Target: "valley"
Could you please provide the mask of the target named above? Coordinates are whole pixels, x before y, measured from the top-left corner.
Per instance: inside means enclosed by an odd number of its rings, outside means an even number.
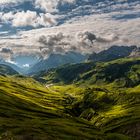
[[[0,140],[140,140],[140,0],[0,0]]]
[[[139,82],[140,66],[139,68],[140,58],[123,58],[107,62],[84,62],[77,64],[69,64],[58,67],[48,71],[43,71],[30,76],[24,76],[15,72],[13,69],[8,66],[0,65],[0,117],[0,140],[12,139],[17,140],[40,140],[53,139],[57,136],[57,139],[73,139],[86,140],[92,139],[110,140],[114,139],[121,140],[139,140],[140,132],[139,133],[140,123],[140,87]]]

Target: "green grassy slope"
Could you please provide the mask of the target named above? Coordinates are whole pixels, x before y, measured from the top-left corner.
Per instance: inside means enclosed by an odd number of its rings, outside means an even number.
[[[81,75],[81,80],[83,80],[90,84],[98,84],[96,85],[105,84],[109,84],[109,83],[122,87],[132,87],[140,84],[140,58],[123,58],[125,59],[121,59],[104,63],[97,63],[95,68]]]
[[[90,84],[90,85],[94,84],[98,85],[109,84],[109,83],[122,87],[132,87],[138,85],[140,82],[140,59],[138,58],[123,58],[125,59],[121,59],[103,63],[98,63],[94,64],[93,62],[90,62],[78,64],[63,66],[56,69],[51,70],[47,72],[41,72],[41,74],[38,74],[34,76],[37,77],[49,83],[56,83],[71,84],[73,83],[78,84],[76,83],[83,84]]]
[[[90,70],[94,67],[95,67],[95,64],[92,62],[88,62],[86,63],[74,64],[64,65],[57,68],[51,69],[48,71],[42,71],[32,76],[37,80],[50,83],[63,83],[68,84],[80,79],[79,74],[84,73]]]
[[[68,104],[65,107],[65,111],[71,115],[75,117],[75,116],[89,121],[92,125],[97,127],[102,130],[106,133],[120,133],[134,138],[139,139],[140,135],[140,110],[139,112],[140,106],[140,58],[124,58],[121,59],[104,63],[96,63],[96,64],[89,62],[76,65],[69,65],[57,68],[52,70],[47,73],[41,75],[46,81],[50,83],[54,83],[62,86],[54,86],[53,88],[58,92],[65,93],[65,95],[69,95],[67,101]],[[62,85],[65,84],[65,86]]]
[[[41,84],[31,78],[17,75],[15,76],[0,76],[0,140],[12,139],[15,140],[47,140],[56,139],[65,140],[69,139],[84,140],[114,140],[112,139],[121,140],[132,140],[134,139],[139,140],[140,136],[140,88],[139,78],[140,70],[140,58],[131,59],[125,58],[127,59],[122,59],[104,63],[99,63],[95,64],[91,62],[83,63],[76,65],[66,65],[57,69],[50,70],[49,72],[42,72],[33,76],[42,80],[48,83],[53,83],[53,85],[46,87],[46,85]]]
[[[73,118],[67,113],[65,112],[65,108],[67,103],[65,94],[60,92],[54,89],[47,89],[41,85],[37,82],[30,78],[22,77],[23,78],[17,77],[4,77],[0,76],[0,140],[12,139],[15,140],[43,140],[50,139],[48,140],[55,139],[75,139],[84,140],[93,139],[91,140],[98,139],[108,139],[108,136],[98,129],[86,121],[82,119],[73,117]]]
[[[70,97],[68,98],[67,99],[67,104],[65,108],[65,111],[73,116],[79,117],[89,121],[92,125],[102,130],[106,133],[114,133],[123,134],[139,140],[140,134],[140,109],[140,86],[138,86],[131,88],[120,88],[112,87],[109,85],[105,87],[103,86],[98,87],[98,86],[84,86],[77,87],[73,85],[62,87],[64,86],[54,86],[53,89],[59,92],[64,93]]]

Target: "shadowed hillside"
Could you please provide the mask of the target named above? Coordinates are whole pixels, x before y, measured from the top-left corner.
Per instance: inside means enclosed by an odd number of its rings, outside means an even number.
[[[18,74],[18,72],[10,67],[10,66],[2,64],[0,64],[0,75],[4,75],[8,74],[9,75],[13,75]]]
[[[68,84],[74,83],[77,84],[84,84],[82,83],[89,84],[94,84],[98,85],[102,84],[103,85],[108,84],[112,84],[123,87],[132,87],[139,84],[140,83],[139,78],[140,80],[140,59],[138,58],[122,58],[124,59],[120,59],[108,62],[102,63],[104,62],[96,63],[90,62],[78,64],[62,66],[56,69],[53,69],[47,72],[43,71],[34,76],[36,79],[37,77],[47,82],[61,83]]]
[[[138,48],[136,47],[138,46],[113,46],[108,49],[103,51],[102,51],[98,53],[91,54],[88,59],[89,60],[93,61],[94,62],[105,62],[118,59],[121,58],[127,57],[130,56],[133,51],[137,51],[139,52]]]

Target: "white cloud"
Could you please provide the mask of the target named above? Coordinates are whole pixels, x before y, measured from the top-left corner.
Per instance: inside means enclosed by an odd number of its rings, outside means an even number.
[[[112,42],[119,40],[119,36],[115,34],[111,34],[101,37],[97,37],[96,41],[97,39],[97,42],[103,43]]]
[[[35,4],[36,8],[39,8],[45,11],[46,12],[52,13],[53,12],[58,12],[57,6],[61,3],[61,4],[68,3],[73,3],[77,0],[35,0]]]
[[[21,67],[28,68],[31,66],[29,64],[25,64]]]
[[[39,17],[37,18],[37,22],[35,22],[39,25],[43,25],[41,26],[48,27],[54,25],[58,24],[57,23],[55,19],[55,16],[54,16],[49,13],[43,14],[45,13],[41,13]]]
[[[6,13],[1,13],[1,16],[0,16],[3,21],[6,22],[11,20],[15,17],[14,16],[13,12],[10,12]]]
[[[26,1],[33,1],[31,0],[21,0],[23,1],[19,0],[0,0],[0,5],[10,4],[11,3],[15,4],[18,3],[22,3]]]
[[[40,25],[45,27],[49,27],[57,24],[56,19],[55,21],[55,16],[52,15],[48,13],[44,14],[45,13],[40,13],[38,16],[36,11],[32,11],[28,10],[29,11],[24,12],[26,11],[23,11],[15,13],[11,12],[5,13],[0,13],[0,19],[5,23],[10,23],[13,25],[11,26],[20,27],[27,27],[25,26],[39,27]]]
[[[94,51],[98,52],[99,51],[103,50],[108,47],[115,44],[118,45],[136,45],[140,46],[140,41],[139,43],[140,37],[140,25],[139,23],[140,19],[138,18],[131,20],[122,21],[118,20],[112,20],[110,17],[113,15],[104,14],[100,14],[102,15],[96,15],[83,17],[79,18],[80,19],[76,21],[72,21],[72,23],[66,23],[63,25],[55,27],[50,28],[34,29],[36,30],[26,31],[20,31],[19,35],[21,39],[16,40],[18,39],[6,40],[4,39],[0,41],[0,43],[7,44],[7,46],[11,46],[10,44],[14,44],[12,46],[16,46],[25,45],[21,48],[17,47],[13,50],[17,53],[21,52],[26,53],[39,53],[37,54],[44,53],[44,55],[46,55],[53,52],[58,52],[62,53],[70,50],[74,50],[80,52],[90,53]],[[75,37],[79,34],[83,34],[79,37]],[[117,13],[111,13],[115,15]],[[41,51],[40,53],[40,49],[41,47]]]
[[[28,12],[21,11],[23,12],[18,12],[12,16],[14,16],[14,17],[12,21],[12,25],[16,27],[25,26],[34,26],[32,27],[36,26],[36,23],[37,13],[33,11],[26,11]]]
[[[50,1],[42,0],[36,0],[35,2],[36,8],[39,8],[45,11],[46,12],[54,12],[58,10],[56,9],[59,1],[60,0],[48,0]]]
[[[17,63],[9,59],[10,60],[6,60],[6,62],[16,65],[17,65]]]
[[[98,6],[93,8],[92,5],[86,6],[80,6],[74,10],[70,11],[70,13],[63,15],[64,17],[69,16],[77,15],[79,14],[78,18],[74,17],[68,20],[62,25],[54,27],[48,28],[36,29],[28,31],[20,31],[16,37],[12,36],[8,38],[4,37],[0,39],[0,48],[5,47],[12,48],[13,55],[19,54],[20,55],[29,54],[33,54],[45,56],[51,53],[63,53],[67,51],[72,50],[84,53],[91,53],[94,51],[98,52],[107,48],[113,45],[135,45],[140,46],[140,17],[130,19],[118,20],[113,18],[119,15],[123,16],[124,15],[139,14],[140,10],[140,6],[134,2],[132,7],[130,5],[126,4],[111,6],[107,6],[101,2],[99,6],[105,7],[103,10],[109,10],[109,13],[96,14],[103,9],[98,9]],[[36,11],[26,11],[28,12],[23,11],[15,13],[10,12],[8,13],[4,13],[0,14],[0,18],[3,19],[3,22],[9,22],[15,26],[28,26],[26,25],[37,27],[41,26],[48,27],[52,26],[57,24],[55,19],[58,18],[50,13],[56,11],[57,11],[59,2],[63,2],[74,3],[75,0],[36,0],[36,6],[44,10],[44,13],[37,14]],[[97,12],[95,15],[81,16],[80,14],[84,8],[85,11],[87,9],[91,14],[93,10]],[[122,9],[127,9],[127,10],[112,12],[110,10]],[[134,10],[128,10],[130,7]]]
[[[9,31],[2,31],[1,30],[0,35],[8,35],[9,33]]]
[[[19,1],[20,0],[0,0],[0,4],[13,3],[15,3]]]

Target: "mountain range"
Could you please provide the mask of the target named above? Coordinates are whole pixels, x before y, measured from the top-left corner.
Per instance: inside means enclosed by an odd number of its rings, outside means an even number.
[[[75,63],[79,63],[86,60],[87,56],[85,56],[79,53],[69,52],[68,53],[62,54],[51,54],[47,59],[41,60],[41,61],[37,63],[32,67],[28,70],[28,73],[33,73],[41,71],[46,70],[46,71],[52,68],[53,68],[66,64]]]
[[[21,67],[15,64],[10,63],[3,60],[0,61],[0,64],[4,64],[9,66],[11,67],[20,73],[26,74],[30,74],[31,75],[37,73],[41,71],[48,71],[49,69],[56,68],[63,65],[68,64],[80,63],[86,61],[91,61],[95,63],[98,62],[105,62],[121,58],[128,57],[139,57],[140,53],[140,49],[136,46],[111,46],[109,49],[102,51],[98,53],[94,53],[90,55],[86,54],[82,54],[74,52],[68,52],[64,54],[51,54],[48,58],[44,59],[37,59],[33,61],[37,63],[35,63],[31,65],[28,66],[30,67]],[[20,61],[24,61],[24,56],[22,60],[20,57]],[[28,61],[27,62],[28,64]]]
[[[102,51],[98,53],[94,53],[89,56],[88,60],[90,60],[96,62],[102,62],[109,61],[121,58],[132,56],[134,57],[139,56],[139,48],[136,47],[138,46],[114,46],[116,45],[112,46],[108,49],[103,51]]]

